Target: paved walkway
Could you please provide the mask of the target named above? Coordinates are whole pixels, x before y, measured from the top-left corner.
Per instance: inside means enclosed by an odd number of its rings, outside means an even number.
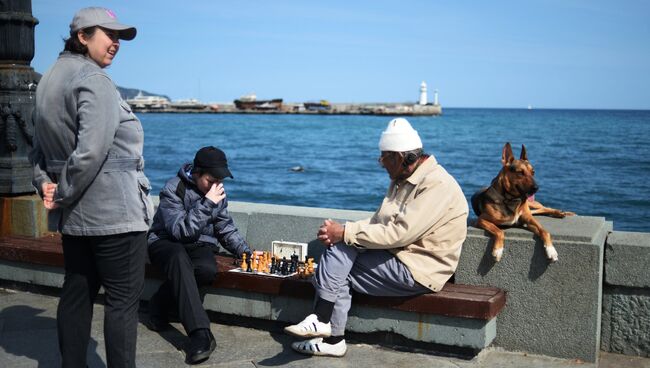
[[[596,365],[578,361],[504,352],[493,348],[484,351],[472,360],[465,360],[414,352],[405,352],[364,344],[348,344],[348,352],[344,358],[329,358],[307,357],[293,352],[289,346],[292,338],[283,334],[254,329],[212,323],[212,330],[217,340],[217,348],[210,359],[199,366],[204,367],[307,367],[312,368],[329,367],[333,368],[344,367],[402,367],[406,368],[433,367],[477,368],[544,367],[554,368],[579,367],[596,367]],[[15,368],[37,367],[42,368],[59,367],[59,358],[56,330],[56,306],[59,298],[28,292],[0,289],[0,367]],[[183,348],[186,339],[179,324],[174,324],[175,329],[160,334],[149,331],[141,324],[138,329],[138,341],[137,364],[139,368],[161,368],[185,366]],[[91,368],[106,367],[103,335],[103,305],[95,305],[91,342],[88,353],[88,363]],[[600,367],[613,368],[650,368],[650,359],[637,358],[611,354],[602,354]]]

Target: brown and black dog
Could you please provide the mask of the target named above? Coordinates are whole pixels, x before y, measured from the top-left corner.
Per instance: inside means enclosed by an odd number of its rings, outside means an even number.
[[[501,161],[503,166],[500,172],[492,181],[491,185],[476,192],[471,198],[472,206],[478,218],[476,226],[484,229],[494,237],[494,242],[492,254],[496,261],[500,261],[503,254],[504,238],[504,232],[498,226],[521,224],[538,236],[543,240],[547,258],[552,262],[558,261],[558,254],[552,243],[551,236],[532,215],[537,214],[560,218],[573,215],[573,213],[546,207],[532,198],[538,189],[534,176],[534,168],[528,160],[525,146],[523,144],[519,160],[515,160],[510,143],[506,143],[503,148]]]

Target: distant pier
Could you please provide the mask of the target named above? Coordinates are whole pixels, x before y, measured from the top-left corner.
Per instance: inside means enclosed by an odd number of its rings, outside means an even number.
[[[438,101],[438,91],[434,90],[434,98],[432,103],[428,102],[427,86],[424,80],[420,85],[418,102],[394,103],[331,103],[325,99],[316,102],[286,103],[280,98],[261,100],[253,93],[242,96],[232,102],[218,103],[204,103],[194,99],[170,101],[167,97],[145,94],[140,90],[137,95],[130,97],[123,96],[134,112],[151,113],[214,113],[247,114],[291,114],[346,115],[415,116],[434,116],[442,114],[442,108]]]
[[[403,103],[378,103],[358,104],[338,103],[325,105],[296,103],[282,103],[272,108],[257,108],[253,105],[249,108],[239,108],[233,103],[204,104],[198,103],[194,105],[188,104],[182,106],[169,105],[156,107],[131,105],[134,112],[147,113],[212,113],[235,114],[295,114],[318,115],[352,115],[407,116],[435,116],[443,114],[441,105],[428,104],[424,105]]]

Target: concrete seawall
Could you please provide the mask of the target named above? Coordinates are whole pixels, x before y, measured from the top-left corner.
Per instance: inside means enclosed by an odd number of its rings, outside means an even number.
[[[650,357],[650,234],[646,233],[624,232],[612,232],[607,239],[605,253],[605,272],[603,294],[602,323],[602,334],[601,349],[605,351],[628,355]]]
[[[551,233],[559,255],[558,263],[549,264],[545,258],[541,241],[525,230],[516,228],[506,230],[505,251],[503,260],[495,264],[490,255],[491,241],[482,230],[470,227],[455,279],[457,283],[499,287],[508,293],[507,303],[497,322],[497,334],[493,344],[510,351],[520,351],[564,358],[573,358],[591,362],[597,361],[599,350],[650,357],[650,278],[648,271],[650,264],[650,234],[612,231],[612,224],[601,217],[577,216],[563,219],[540,217],[543,226]],[[260,204],[230,201],[230,210],[238,227],[251,245],[258,250],[269,250],[272,241],[279,240],[308,243],[308,253],[317,257],[324,251],[316,239],[317,229],[324,219],[357,220],[371,216],[370,212]],[[18,234],[30,236],[43,236],[39,229],[44,229],[45,212],[39,210],[37,197],[2,198],[3,215],[1,219],[4,234]],[[0,278],[14,277],[17,270],[0,263]],[[7,209],[14,209],[8,216]]]

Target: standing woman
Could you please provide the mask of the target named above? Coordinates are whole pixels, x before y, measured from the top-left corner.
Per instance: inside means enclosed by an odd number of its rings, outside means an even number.
[[[45,207],[50,210],[49,221],[61,232],[65,265],[65,278],[57,312],[58,337],[63,367],[85,367],[92,319],[93,304],[101,285],[105,291],[104,334],[108,367],[135,367],[135,354],[139,299],[144,283],[144,266],[146,254],[146,235],[153,213],[153,206],[149,195],[150,185],[143,171],[143,131],[140,122],[120,96],[115,85],[103,69],[111,65],[120,47],[120,40],[132,40],[136,35],[136,28],[119,23],[112,10],[96,7],[79,9],[70,25],[70,36],[56,62],[43,76],[37,88],[36,99],[34,146],[30,156],[34,169],[34,185],[42,196]]]

